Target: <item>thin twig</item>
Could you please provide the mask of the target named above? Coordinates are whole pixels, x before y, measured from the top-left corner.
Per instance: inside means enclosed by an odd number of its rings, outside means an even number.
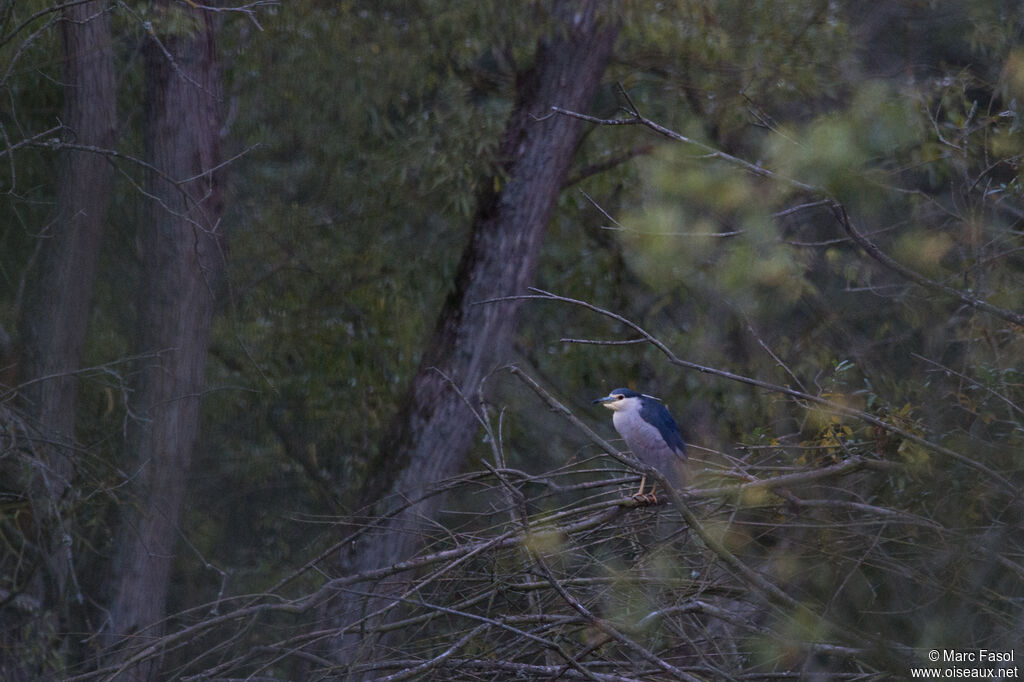
[[[934,452],[954,459],[996,481],[1014,499],[1020,498],[1021,490],[998,472],[973,459],[868,413],[806,392],[681,359],[662,342],[637,324],[622,316],[585,301],[558,295],[539,289],[530,287],[531,294],[495,298],[477,302],[478,305],[511,300],[542,300],[568,303],[582,307],[617,321],[638,333],[666,356],[667,360],[674,365],[753,386],[819,405],[838,414],[850,416],[894,434]]]
[[[831,206],[834,216],[851,238],[873,259],[888,269],[898,274],[902,277],[926,289],[951,296],[970,306],[1020,326],[1024,327],[1024,314],[997,306],[963,291],[928,278],[898,262],[856,229],[849,217],[844,206],[838,202],[833,202]]]

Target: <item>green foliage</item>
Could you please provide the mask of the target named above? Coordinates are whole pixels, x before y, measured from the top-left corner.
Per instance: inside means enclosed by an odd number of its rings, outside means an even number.
[[[647,118],[765,169],[760,175],[637,126],[593,127],[585,137],[550,229],[534,285],[593,303],[638,322],[686,361],[786,386],[831,401],[824,407],[671,365],[649,345],[589,345],[560,340],[629,340],[637,334],[587,310],[534,300],[523,305],[515,358],[606,435],[612,432],[588,401],[621,384],[662,396],[680,419],[704,485],[736,484],[736,477],[814,471],[859,458],[892,466],[797,491],[817,504],[794,511],[780,495],[757,487],[701,508],[710,534],[832,620],[918,647],[1004,636],[1020,590],[993,568],[999,586],[977,593],[984,572],[969,560],[984,548],[1020,545],[1003,493],[975,468],[921,444],[921,437],[1011,477],[1019,473],[1024,449],[1024,339],[1019,328],[938,290],[912,284],[853,245],[822,196],[841,200],[855,226],[890,257],[935,283],[1020,313],[1024,60],[1021,8],[997,0],[957,4],[678,0],[616,3],[623,28],[607,81],[589,114],[623,117],[616,80]],[[354,510],[367,464],[397,411],[452,281],[481,190],[500,185],[493,158],[522,73],[546,27],[550,3],[328,2],[301,0],[261,9],[254,22],[224,15],[219,37],[224,77],[227,281],[210,358],[202,428],[171,605],[183,611],[220,595],[262,591],[339,539],[338,528],[319,523]],[[114,550],[110,527],[122,503],[120,458],[138,266],[133,245],[142,205],[143,170],[122,158],[84,364],[79,416],[81,498],[74,503],[76,554],[85,587],[96,588]],[[640,553],[637,528],[622,526],[595,538],[540,531],[525,544],[566,575],[601,582],[588,604],[623,629],[634,628],[659,604],[690,597],[700,571],[718,570],[709,556]],[[552,493],[532,491],[529,513],[549,515],[588,498],[569,485],[606,477],[608,463],[507,373],[495,372],[483,389],[490,403],[502,407],[502,443],[510,467],[533,475],[571,464]],[[54,208],[56,152],[28,144],[0,159],[0,326],[13,331],[24,277]],[[0,131],[6,148],[53,126],[60,110],[59,34],[44,16],[0,47]],[[139,44],[147,22],[173,35],[191,30],[178,8],[112,4],[121,95],[119,152],[141,156]],[[742,643],[762,670],[791,670],[811,659],[807,643],[841,636],[803,613],[773,613]],[[466,567],[466,590],[484,600],[483,578],[522,571],[521,554]],[[451,519],[493,515],[497,487],[453,496]],[[438,620],[424,626],[423,654],[442,652],[450,630]],[[1,35],[44,5],[5,4]],[[536,602],[503,586],[509,610],[529,614]],[[458,538],[467,541],[504,524],[488,517]],[[594,643],[601,634],[580,626],[564,640]],[[591,176],[586,170],[622,156],[633,159]],[[308,575],[287,589],[314,591],[320,578]],[[491,443],[480,439],[473,462],[492,458]],[[888,431],[850,415],[853,409],[898,429]],[[482,637],[465,650],[495,655]],[[645,642],[665,644],[664,629]]]
[[[492,157],[513,98],[516,71],[527,66],[543,24],[537,25],[527,7],[411,2],[392,8],[373,3],[328,4],[303,1],[273,11],[260,35],[242,23],[231,24],[222,39],[233,56],[224,91],[236,114],[231,135],[241,156],[231,167],[232,200],[228,229],[231,241],[229,311],[219,325],[211,382],[229,389],[209,396],[206,415],[210,439],[199,467],[251,482],[273,501],[270,506],[308,514],[348,509],[359,500],[361,481],[412,376],[453,277],[482,180],[493,172]],[[252,520],[237,519],[248,534],[294,539],[298,546],[319,530],[277,515],[268,534]],[[213,499],[221,479],[211,478],[196,500]],[[212,528],[203,551],[223,541]],[[238,466],[251,456],[260,463],[254,469]],[[261,482],[280,481],[268,490]]]

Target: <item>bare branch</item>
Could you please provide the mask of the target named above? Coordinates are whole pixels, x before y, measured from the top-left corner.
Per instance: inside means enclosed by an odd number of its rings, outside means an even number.
[[[868,413],[806,392],[695,363],[679,358],[662,342],[635,323],[622,316],[585,301],[557,295],[540,289],[530,288],[533,294],[504,297],[476,302],[480,304],[511,300],[544,300],[568,303],[588,309],[621,323],[639,334],[665,355],[671,364],[731,380],[785,395],[822,406],[835,413],[852,417],[895,434],[932,451],[952,458],[982,473],[999,484],[1002,489],[1014,499],[1020,496],[1020,489],[1002,475],[976,460],[920,436]]]
[[[927,289],[952,296],[972,307],[1024,327],[1024,314],[996,306],[970,294],[930,279],[896,261],[858,231],[851,222],[844,206],[823,188],[786,177],[763,167],[717,149],[712,146],[695,140],[647,119],[639,112],[620,84],[620,91],[629,104],[629,119],[603,119],[568,110],[556,106],[550,107],[553,113],[569,116],[600,125],[641,125],[677,142],[697,147],[706,153],[706,158],[720,159],[758,176],[785,184],[824,199],[797,207],[801,209],[814,205],[828,205],[846,232],[870,257],[902,277]]]
[[[637,111],[633,109],[629,118],[619,119],[605,119],[583,114],[552,105],[551,110],[554,114],[564,115],[599,125],[607,126],[626,125],[638,125],[646,127],[665,137],[681,143],[693,146],[705,153],[706,158],[712,158],[719,159],[738,166],[756,176],[778,181],[804,191],[814,193],[821,192],[820,188],[784,176],[756,164],[751,163],[681,134],[658,124],[643,116]]]
[[[896,261],[855,228],[844,207],[840,202],[832,202],[831,207],[833,214],[849,236],[873,259],[888,269],[898,274],[902,277],[926,289],[954,297],[967,305],[1000,318],[1024,328],[1024,314],[996,306],[970,294],[930,279]]]

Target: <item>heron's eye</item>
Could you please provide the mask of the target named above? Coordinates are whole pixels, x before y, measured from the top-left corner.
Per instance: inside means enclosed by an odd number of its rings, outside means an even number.
[[[613,396],[615,399],[616,400],[623,400],[625,396],[620,394]]]

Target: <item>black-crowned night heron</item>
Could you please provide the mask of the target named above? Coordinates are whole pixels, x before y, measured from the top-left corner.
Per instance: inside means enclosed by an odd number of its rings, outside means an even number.
[[[607,396],[593,401],[613,410],[613,425],[637,459],[661,472],[676,489],[683,484],[683,467],[686,460],[686,446],[677,423],[659,399],[624,388],[616,388]],[[642,476],[640,487],[634,497],[656,501],[653,483],[649,498],[644,495],[646,477]]]

